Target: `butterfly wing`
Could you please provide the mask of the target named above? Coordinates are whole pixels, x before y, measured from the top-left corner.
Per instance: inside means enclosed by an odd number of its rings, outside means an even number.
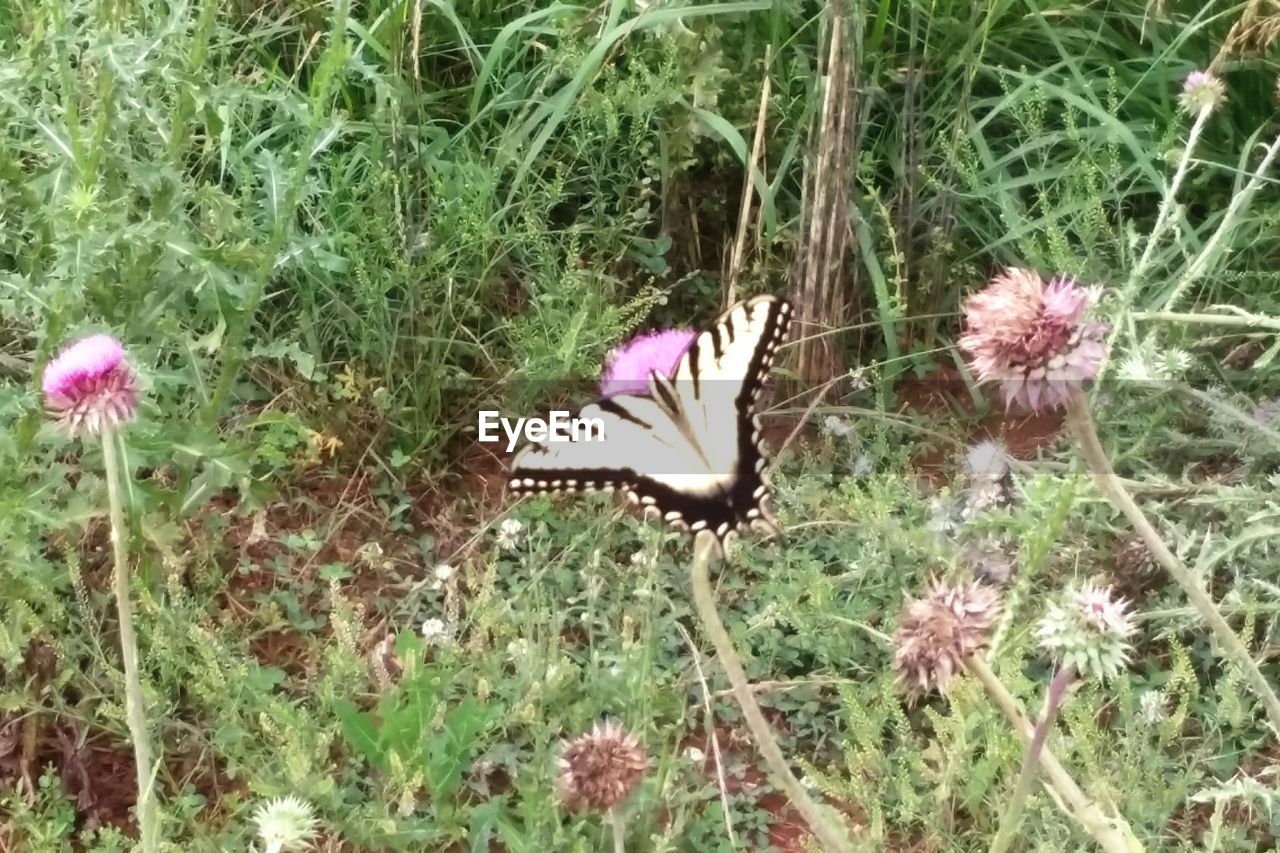
[[[711,529],[722,542],[735,529],[757,524],[776,528],[768,504],[768,473],[755,406],[791,319],[791,305],[784,300],[765,296],[738,303],[695,339],[669,379],[653,374],[647,395],[619,395],[587,405],[577,417],[600,420],[604,440],[530,444],[512,462],[511,485],[515,491],[562,492],[621,489],[632,499],[658,511],[666,521],[694,530]]]

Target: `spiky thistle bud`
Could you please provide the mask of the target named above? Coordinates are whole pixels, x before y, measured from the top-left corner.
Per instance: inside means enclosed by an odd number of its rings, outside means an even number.
[[[1081,587],[1069,587],[1058,602],[1051,603],[1037,630],[1040,644],[1063,664],[1073,666],[1078,672],[1091,674],[1100,679],[1114,676],[1126,665],[1131,647],[1128,638],[1136,631],[1126,600],[1114,596],[1111,588],[1089,583]]]
[[[630,794],[642,778],[648,766],[648,759],[636,736],[627,732],[618,721],[611,720],[602,724],[596,723],[590,732],[563,744],[558,762],[558,784],[562,800],[570,811],[589,810],[603,813],[613,808]]]
[[[316,834],[317,822],[312,805],[294,795],[286,795],[261,806],[255,812],[252,819],[264,848],[264,853],[280,853],[306,849]]]
[[[900,684],[913,694],[925,693],[945,686],[967,659],[986,645],[989,630],[999,616],[1000,600],[996,590],[977,581],[952,585],[934,577],[924,598],[909,601],[901,614],[893,639],[894,663]]]

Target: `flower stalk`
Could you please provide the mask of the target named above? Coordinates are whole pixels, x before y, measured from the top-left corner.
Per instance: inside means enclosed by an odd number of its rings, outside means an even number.
[[[1049,749],[1041,748],[1039,761],[1045,772],[1046,781],[1062,806],[1099,845],[1107,853],[1140,853],[1145,849],[1122,816],[1112,817],[1103,812],[1100,806],[1086,795]],[[1018,708],[1016,701],[980,655],[974,655],[965,662],[966,668],[980,680],[990,697],[1030,748],[1035,739],[1035,729]]]
[[[126,718],[134,753],[138,792],[137,807],[141,849],[146,853],[156,853],[159,841],[159,815],[155,799],[153,761],[145,709],[145,703],[138,661],[139,656],[129,589],[130,568],[128,564],[120,473],[121,468],[114,427],[106,426],[100,431],[108,495],[114,568],[113,577],[125,681],[126,705]]]
[[[1066,693],[1067,688],[1075,677],[1074,666],[1067,665],[1060,668],[1051,682],[1046,694],[1045,705],[1040,720],[1035,727],[1012,796],[990,848],[990,853],[1002,853],[1009,848],[1020,826],[1023,812],[1040,764],[1040,756]]]
[[[1146,544],[1153,556],[1183,590],[1194,607],[1209,626],[1228,658],[1236,665],[1263,704],[1273,730],[1280,737],[1280,698],[1268,682],[1243,642],[1226,621],[1210,596],[1180,559],[1169,550],[1159,534],[1117,477],[1096,432],[1086,399],[1078,390],[1067,399],[1067,423],[1078,440],[1082,454],[1099,490],[1127,519]]]
[[[716,651],[717,657],[729,680],[733,694],[741,709],[763,758],[771,781],[785,793],[800,813],[824,850],[842,853],[852,850],[847,842],[822,812],[790,770],[783,754],[749,687],[743,667],[717,611],[709,577],[709,569],[712,558],[718,551],[718,544],[714,535],[705,530],[698,533],[694,546],[691,576],[694,603],[701,622]]]
[[[1221,242],[1234,226],[1237,219],[1263,184],[1264,176],[1280,153],[1280,134],[1264,150],[1264,156],[1244,188],[1232,198],[1221,222],[1176,284],[1165,303],[1164,308],[1169,311],[1174,308],[1191,285],[1203,275],[1212,260],[1216,259]]]
[[[608,810],[607,815],[612,832],[613,846],[614,853],[625,853],[625,825],[619,809],[615,807]]]

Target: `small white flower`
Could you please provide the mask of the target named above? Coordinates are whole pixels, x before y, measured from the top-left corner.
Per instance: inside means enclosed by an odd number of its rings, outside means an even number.
[[[700,749],[695,746],[688,746],[684,752],[684,756],[691,762],[697,764],[702,764],[705,760],[705,753]]]
[[[530,644],[528,640],[523,638],[516,638],[509,642],[507,646],[507,653],[508,657],[512,662],[519,663],[529,654],[530,648]]]
[[[803,775],[799,781],[803,787],[809,790],[813,790],[817,788],[817,782],[807,775]]]
[[[968,477],[973,481],[992,483],[1002,480],[1010,471],[1009,454],[999,442],[986,439],[967,448],[965,454],[965,466]]]
[[[380,543],[375,541],[362,544],[357,550],[357,559],[369,567],[376,568],[384,565],[383,557],[385,552]]]
[[[1149,690],[1140,695],[1138,716],[1141,721],[1149,725],[1155,725],[1167,718],[1168,712],[1168,700],[1164,692],[1159,690]]]
[[[499,547],[505,550],[512,550],[516,548],[520,541],[524,526],[518,519],[508,518],[501,522],[498,535],[496,541]]]
[[[449,632],[449,627],[446,622],[438,618],[431,618],[424,621],[422,627],[422,636],[430,643],[442,642],[448,638]]]
[[[630,559],[632,564],[637,568],[650,568],[657,564],[657,554],[647,550],[635,552]]]
[[[431,585],[431,589],[436,591],[440,590],[443,586],[456,572],[455,568],[447,564],[441,564],[434,567],[433,574],[434,579]]]
[[[312,805],[292,794],[274,800],[259,807],[255,812],[252,819],[266,853],[277,853],[305,849],[316,834],[317,821]]]
[[[823,428],[828,434],[837,439],[846,437],[852,432],[853,427],[849,422],[835,414],[827,416],[823,422]]]

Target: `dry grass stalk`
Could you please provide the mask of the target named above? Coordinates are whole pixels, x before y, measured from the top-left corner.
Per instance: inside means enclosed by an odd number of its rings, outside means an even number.
[[[825,87],[821,111],[811,133],[813,154],[809,160],[802,200],[802,245],[795,274],[797,315],[803,334],[797,348],[796,371],[805,385],[824,381],[844,371],[840,336],[826,333],[845,324],[851,295],[848,286],[847,263],[852,239],[851,190],[857,153],[853,130],[855,103],[853,37],[843,0],[830,0],[828,7],[828,49],[819,76]]]
[[[770,94],[770,74],[772,54],[772,44],[766,47],[760,98],[749,165],[744,178],[736,237],[725,279],[725,310],[737,302],[737,284],[741,271],[753,194],[753,183],[758,175],[762,182],[765,176],[758,166],[761,157],[767,118],[768,99]]]

